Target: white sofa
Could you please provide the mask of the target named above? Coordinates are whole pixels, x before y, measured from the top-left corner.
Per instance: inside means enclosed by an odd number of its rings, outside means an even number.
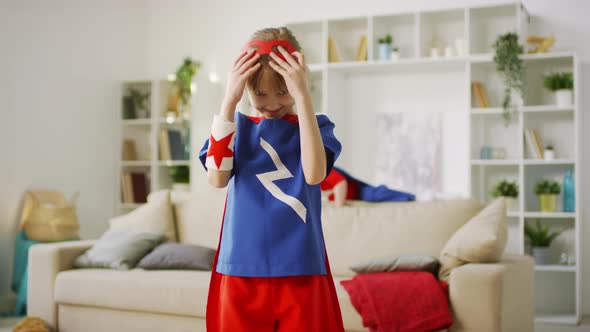
[[[210,272],[173,270],[153,271],[138,269],[123,271],[104,269],[72,269],[73,260],[97,240],[81,240],[68,242],[39,244],[32,247],[29,256],[28,315],[41,317],[59,332],[154,331],[196,332],[205,330],[205,312]],[[474,200],[450,200],[444,201],[369,204],[359,202],[349,207],[337,208],[329,204],[324,205],[323,229],[328,252],[339,298],[346,331],[365,331],[360,315],[356,312],[339,281],[354,276],[348,267],[353,263],[369,258],[407,253],[423,253],[438,257],[442,248],[451,235],[483,207]],[[494,264],[468,264],[453,270],[450,277],[450,299],[455,320],[451,331],[504,331],[533,332],[533,260],[527,256],[506,255],[501,262]],[[216,247],[219,236],[222,208],[225,196],[224,190],[206,189],[203,193],[191,195],[189,199],[173,198],[177,231],[181,242]]]

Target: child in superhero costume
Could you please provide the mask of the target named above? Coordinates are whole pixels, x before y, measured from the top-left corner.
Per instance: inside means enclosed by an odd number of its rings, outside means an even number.
[[[210,185],[220,188],[228,186],[218,248],[213,264],[207,305],[206,320],[207,332],[344,332],[340,309],[331,273],[321,225],[321,196],[319,183],[329,174],[341,151],[341,145],[333,133],[334,125],[327,116],[314,113],[308,86],[308,71],[300,46],[289,29],[283,27],[263,29],[255,32],[234,62],[228,77],[226,92],[220,113],[214,116],[210,134],[198,156],[206,169]],[[243,94],[245,87],[258,116],[251,116],[234,111]]]

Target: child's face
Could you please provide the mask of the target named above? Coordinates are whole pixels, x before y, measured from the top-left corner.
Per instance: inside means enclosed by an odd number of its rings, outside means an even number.
[[[273,70],[274,69],[268,68],[264,70],[260,79],[258,86],[254,91],[248,90],[251,103],[258,112],[259,112],[266,118],[278,119],[289,113],[293,113],[294,100],[287,90],[277,86],[276,85],[272,78]]]

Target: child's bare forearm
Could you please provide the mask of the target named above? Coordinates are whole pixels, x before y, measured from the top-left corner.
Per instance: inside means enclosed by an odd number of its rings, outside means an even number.
[[[298,111],[301,141],[301,158],[304,175],[307,183],[312,185],[319,184],[326,176],[326,165],[327,163],[325,150],[316,116],[313,109],[313,105],[309,94],[306,94],[300,98],[296,99],[296,102]]]

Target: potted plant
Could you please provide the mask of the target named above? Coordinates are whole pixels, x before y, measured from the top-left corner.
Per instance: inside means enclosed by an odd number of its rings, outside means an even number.
[[[378,43],[379,57],[380,60],[389,60],[391,57],[391,52],[392,50],[391,45],[393,40],[392,35],[388,34],[384,37],[378,39]]]
[[[149,117],[149,113],[146,106],[146,102],[150,96],[150,92],[143,93],[139,90],[132,88],[128,88],[127,95],[123,97],[123,119],[145,118]]]
[[[545,146],[544,153],[544,159],[547,160],[554,160],[555,158],[555,153],[553,145],[549,144]]]
[[[400,58],[400,53],[399,48],[394,46],[395,47],[392,47],[391,59],[394,60],[399,60]]]
[[[547,179],[542,179],[536,183],[535,188],[535,193],[538,197],[540,210],[542,212],[555,212],[556,206],[557,195],[560,195],[561,187],[559,183],[553,180]]]
[[[175,191],[190,191],[190,187],[189,183],[190,179],[190,171],[189,166],[183,165],[177,166],[169,166],[169,172],[170,176],[173,183],[172,188]]]
[[[509,32],[498,37],[492,46],[495,50],[494,61],[496,64],[496,69],[502,74],[504,83],[504,96],[502,104],[503,108],[503,115],[506,127],[510,124],[513,116],[516,112],[516,107],[523,104],[523,96],[524,86],[523,75],[524,69],[523,62],[519,55],[523,53],[523,48],[518,42],[518,34]]]
[[[573,98],[573,74],[570,72],[564,72],[560,73],[555,73],[544,76],[544,87],[555,93],[555,98],[557,106],[564,107],[571,106]]]
[[[183,121],[183,124],[188,126],[186,122],[190,119],[190,101],[193,90],[192,83],[194,75],[195,75],[200,67],[200,62],[197,62],[188,57],[183,60],[183,62],[177,70],[175,75],[174,82],[173,96],[169,98],[168,112],[167,117],[174,116],[172,117],[180,116]]]
[[[548,226],[543,226],[537,218],[535,227],[530,226],[528,223],[525,223],[525,234],[532,248],[533,256],[537,265],[543,265],[550,264],[551,262],[550,248],[549,248],[552,241],[564,231],[562,230],[554,232],[550,232]]]
[[[515,182],[510,182],[506,180],[503,180],[496,183],[493,188],[491,193],[493,198],[504,197],[506,200],[507,210],[512,211],[518,210],[518,200],[517,200],[519,193],[518,184]]]

